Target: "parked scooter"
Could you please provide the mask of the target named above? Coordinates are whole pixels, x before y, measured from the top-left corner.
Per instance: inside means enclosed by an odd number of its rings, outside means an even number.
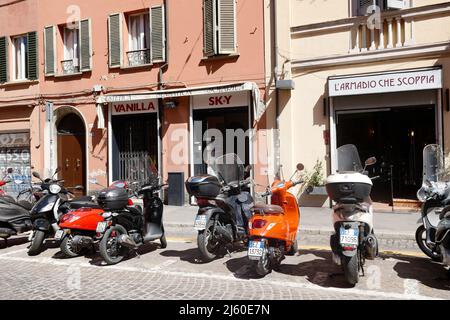
[[[54,238],[55,232],[60,229],[58,225],[61,216],[68,212],[70,208],[69,198],[73,198],[73,194],[62,186],[63,180],[54,179],[55,175],[60,171],[58,168],[50,179],[43,180],[37,172],[33,172],[33,176],[41,181],[42,188],[46,194],[33,207],[30,213],[33,224],[33,233],[31,234],[29,239],[31,243],[28,249],[28,255],[32,256],[37,255],[43,250],[44,240]],[[79,200],[88,200],[83,198]]]
[[[198,248],[202,256],[204,262],[208,262],[213,260],[219,255],[220,250],[239,241],[246,241],[248,238],[248,222],[252,215],[251,208],[254,202],[252,197],[249,192],[244,191],[251,183],[250,179],[244,180],[244,168],[243,163],[236,154],[227,154],[216,159],[212,165],[213,169],[217,176],[209,175],[203,175],[191,177],[185,183],[188,193],[196,198],[199,209],[196,218],[194,227],[198,232],[197,242]]]
[[[439,249],[439,245],[436,241],[436,234],[438,226],[441,220],[440,215],[444,207],[450,204],[450,183],[447,176],[445,178],[444,159],[442,149],[439,145],[434,144],[425,146],[423,152],[423,183],[421,188],[417,193],[417,197],[419,201],[423,202],[421,210],[421,217],[418,222],[420,225],[416,231],[416,241],[420,249],[429,257],[435,261],[442,261],[442,255]]]
[[[156,180],[152,183],[145,185],[138,191],[138,195],[143,197],[144,212],[141,207],[134,207],[127,191],[122,188],[109,188],[100,192],[98,196],[98,203],[106,211],[103,215],[104,221],[98,223],[96,231],[101,235],[101,240],[99,246],[100,253],[105,262],[109,265],[117,264],[125,258],[130,250],[136,250],[143,245],[156,240],[160,240],[161,248],[167,248],[167,243],[163,223],[163,203],[158,195],[160,191],[167,184],[158,184]]]
[[[364,275],[364,269],[365,259],[374,259],[378,254],[378,241],[374,234],[373,225],[373,210],[370,195],[373,184],[372,181],[375,177],[371,179],[366,174],[366,167],[376,164],[376,159],[373,157],[366,160],[364,168],[362,167],[357,148],[353,145],[345,145],[337,149],[338,167],[338,172],[328,177],[326,183],[326,189],[329,196],[336,204],[333,208],[333,212],[332,216],[334,225],[335,232],[330,239],[330,245],[332,250],[333,260],[335,263],[342,266],[346,280],[349,284],[354,285],[359,281],[359,271]]]
[[[438,251],[442,258],[442,261],[445,266],[450,267],[450,206],[446,206],[442,211],[439,216],[440,220],[437,227],[436,234],[436,244]],[[450,276],[450,269],[448,269],[449,274]]]
[[[61,217],[59,225],[60,229],[55,233],[55,240],[61,241],[60,248],[62,253],[67,257],[74,257],[78,256],[86,249],[92,248],[101,238],[97,231],[97,227],[98,223],[105,221],[103,215],[105,212],[101,206],[97,202],[91,201],[80,203],[79,201],[75,205],[71,201],[71,211]],[[110,188],[122,188],[126,190],[129,190],[127,181],[116,181],[111,184]]]
[[[249,230],[250,234],[248,250],[248,258],[253,261],[256,273],[261,276],[269,274],[273,269],[277,269],[285,258],[285,255],[294,255],[298,251],[297,234],[300,218],[300,212],[297,199],[294,195],[287,191],[295,186],[304,182],[304,180],[292,181],[294,175],[303,170],[305,166],[298,164],[297,169],[293,176],[287,181],[283,180],[276,180],[262,197],[266,197],[271,196],[271,205],[257,204],[253,207],[254,214],[249,223]]]

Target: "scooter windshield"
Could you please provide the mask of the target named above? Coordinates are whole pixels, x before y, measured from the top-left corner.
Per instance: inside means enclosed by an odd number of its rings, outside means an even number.
[[[212,166],[215,173],[217,177],[225,183],[228,184],[232,182],[239,181],[243,179],[244,173],[244,167],[243,163],[239,157],[235,153],[231,153],[219,157],[215,159]]]
[[[350,144],[339,147],[337,150],[338,170],[340,172],[359,172],[363,171],[363,167],[362,167],[358,151],[355,145]]]
[[[423,183],[430,182],[442,182],[448,180],[448,178],[445,172],[443,152],[440,146],[435,144],[431,144],[426,146],[423,151]]]

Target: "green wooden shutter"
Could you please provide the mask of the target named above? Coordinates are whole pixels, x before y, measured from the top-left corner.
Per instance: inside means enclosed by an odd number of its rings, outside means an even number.
[[[56,70],[56,66],[55,43],[55,28],[54,26],[50,26],[45,28],[44,34],[45,58],[45,75],[49,76],[54,75],[55,75]]]
[[[0,37],[0,83],[4,83],[8,81],[8,38],[6,37]]]
[[[215,55],[217,51],[216,38],[216,0],[204,0],[203,6],[204,20],[204,52],[205,56],[211,56]]]
[[[37,32],[29,32],[27,36],[27,42],[28,48],[27,47],[28,60],[28,74],[27,78],[30,80],[37,80],[39,76],[39,72],[38,49],[38,39]]]
[[[114,14],[109,16],[108,22],[109,38],[109,67],[120,67],[122,64],[122,29],[121,25],[122,21],[122,14]]]
[[[80,20],[80,71],[90,71],[92,68],[92,61],[91,30],[91,19]]]
[[[218,28],[219,34],[218,38],[219,44],[219,54],[230,54],[236,52],[236,10],[235,6],[236,4],[235,0],[218,0]]]
[[[151,8],[151,50],[152,62],[162,62],[166,61],[166,53],[165,44],[166,40],[165,27],[165,11],[163,6],[159,6]]]

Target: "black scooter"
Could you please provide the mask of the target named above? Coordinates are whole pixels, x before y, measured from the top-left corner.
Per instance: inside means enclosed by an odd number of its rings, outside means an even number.
[[[71,209],[71,202],[69,201],[69,197],[73,197],[73,194],[62,186],[63,180],[54,179],[55,175],[61,170],[58,168],[51,178],[43,180],[37,172],[33,172],[33,176],[41,181],[41,187],[45,195],[32,207],[30,214],[33,225],[33,233],[31,234],[29,239],[31,243],[28,249],[28,255],[33,256],[40,254],[43,249],[45,240],[49,240],[54,238],[56,231],[60,230],[58,223],[61,217]],[[88,200],[86,197],[75,199],[82,202]]]
[[[103,215],[106,221],[98,223],[97,230],[102,236],[99,246],[100,253],[105,262],[109,265],[117,264],[127,256],[130,250],[136,250],[143,245],[156,240],[160,240],[161,248],[166,248],[167,246],[163,223],[163,203],[157,194],[166,184],[158,184],[154,182],[143,186],[136,194],[143,197],[144,212],[140,206],[133,206],[129,199],[129,195],[127,191],[121,188],[109,188],[100,192],[97,198],[98,203],[106,211]]]
[[[216,159],[213,165],[215,172],[217,176],[209,175],[202,175],[189,178],[185,183],[188,193],[196,198],[199,208],[194,226],[198,232],[197,241],[197,245],[204,262],[210,262],[218,257],[222,249],[231,246],[236,242],[245,242],[248,238],[248,222],[252,215],[252,208],[254,201],[251,195],[248,191],[251,183],[250,179],[245,179],[245,173],[249,173],[250,166],[245,172],[242,162],[236,154],[227,154]]]
[[[448,267],[450,267],[450,206],[446,206],[439,215],[440,221],[437,228],[436,235],[436,243],[438,250],[441,255],[443,264]],[[450,277],[450,268],[448,271]]]

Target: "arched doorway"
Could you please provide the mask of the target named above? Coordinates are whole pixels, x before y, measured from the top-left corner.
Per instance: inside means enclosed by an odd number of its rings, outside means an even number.
[[[57,126],[57,135],[58,165],[61,169],[59,177],[64,180],[64,184],[67,189],[78,196],[85,194],[86,190],[86,156],[85,152],[86,148],[86,129],[82,119],[76,113],[69,113],[62,117]],[[83,190],[77,190],[76,186],[83,186]]]

